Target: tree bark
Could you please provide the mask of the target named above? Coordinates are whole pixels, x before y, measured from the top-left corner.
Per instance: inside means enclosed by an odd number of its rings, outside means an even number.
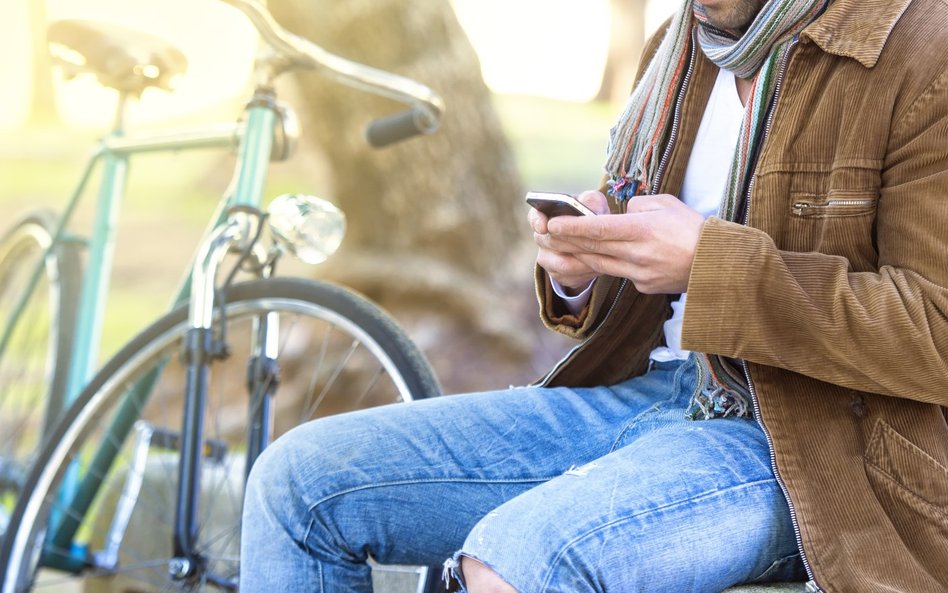
[[[308,136],[320,148],[331,172],[334,199],[347,214],[349,227],[342,251],[329,261],[328,273],[342,283],[357,288],[393,312],[427,351],[447,391],[475,389],[532,379],[537,320],[531,283],[532,253],[521,184],[514,158],[480,73],[479,61],[447,0],[416,2],[401,0],[270,0],[269,9],[284,26],[343,57],[419,80],[443,95],[447,108],[440,130],[431,136],[415,138],[382,150],[368,149],[361,132],[369,120],[399,111],[403,107],[342,86],[313,72],[296,77],[306,108],[302,116]]]
[[[610,30],[609,49],[600,88],[595,100],[619,103],[623,103],[631,91],[640,56],[645,40],[645,20],[646,0],[610,0]]]

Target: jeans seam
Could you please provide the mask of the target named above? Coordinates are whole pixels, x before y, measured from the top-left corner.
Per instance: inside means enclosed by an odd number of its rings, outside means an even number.
[[[302,542],[307,551],[311,551],[308,541],[316,521],[312,516],[317,507],[337,497],[350,493],[377,488],[395,486],[402,486],[418,484],[453,483],[493,484],[544,483],[558,476],[549,477],[514,479],[475,479],[453,478],[437,478],[410,480],[403,480],[368,484],[356,487],[351,487],[323,497],[307,506],[307,514],[310,515],[310,520],[304,533]]]
[[[567,550],[579,542],[604,529],[659,511],[667,510],[683,505],[734,491],[734,490],[747,488],[775,482],[775,478],[768,478],[739,484],[723,490],[714,490],[697,497],[694,497],[657,507],[646,509],[641,512],[615,519],[605,524],[599,525],[575,537],[563,545],[551,561],[548,573],[538,593],[543,593],[547,591],[556,568],[562,558],[566,554]]]

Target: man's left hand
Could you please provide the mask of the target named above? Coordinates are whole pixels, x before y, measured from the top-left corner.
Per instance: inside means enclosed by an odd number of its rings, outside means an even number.
[[[673,294],[686,292],[697,243],[705,220],[701,214],[690,208],[674,196],[664,194],[632,198],[625,214],[592,216],[562,216],[551,219],[548,224],[551,247],[566,252],[573,252],[576,258],[601,274],[629,278],[640,292],[650,294]]]

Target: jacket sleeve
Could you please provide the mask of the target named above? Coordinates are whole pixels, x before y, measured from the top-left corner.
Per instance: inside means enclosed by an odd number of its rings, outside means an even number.
[[[791,370],[843,387],[948,406],[948,164],[948,73],[943,72],[891,129],[873,239],[879,256],[876,271],[853,273],[844,257],[823,254],[781,251],[764,231],[710,218],[701,234],[690,278],[683,332],[683,346],[692,350],[715,353]]]

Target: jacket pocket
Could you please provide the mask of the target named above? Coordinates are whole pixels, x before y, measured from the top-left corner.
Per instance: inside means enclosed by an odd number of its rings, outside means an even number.
[[[948,468],[941,465],[938,461],[897,432],[892,426],[882,420],[878,420],[865,455],[867,468],[872,469],[878,478],[884,478],[884,482],[903,490],[919,503],[924,503],[924,508],[930,509],[934,517],[948,521]]]
[[[794,251],[814,251],[846,258],[854,271],[867,271],[875,269],[878,257],[875,249],[874,228],[880,198],[878,192],[872,189],[836,189],[823,192],[809,192],[802,188],[790,192],[788,203],[789,213],[786,240],[788,249]]]
[[[920,564],[943,584],[948,585],[948,480],[948,469],[923,450],[904,437],[886,422],[879,420],[874,428],[864,459],[868,479],[881,505],[904,544]]]
[[[878,201],[878,194],[874,192],[849,190],[845,191],[833,191],[823,195],[796,192],[791,194],[791,213],[795,216],[803,218],[847,217],[872,215],[876,212]]]

